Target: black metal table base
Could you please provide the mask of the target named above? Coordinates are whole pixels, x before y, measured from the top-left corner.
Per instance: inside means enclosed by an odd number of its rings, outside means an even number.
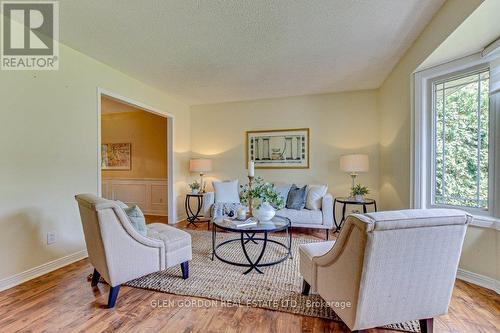
[[[346,209],[347,205],[361,205],[363,209],[363,213],[366,214],[367,212],[367,206],[369,205],[373,205],[374,207],[374,211],[377,212],[377,205],[375,200],[371,199],[369,201],[363,202],[358,202],[350,200],[343,200],[335,198],[333,206],[333,212],[334,222],[335,228],[334,233],[340,232],[341,229],[346,219]],[[336,204],[339,203],[343,205],[342,208],[342,217],[339,224],[338,222],[337,224],[336,213]]]
[[[268,232],[263,232],[263,237],[256,237],[256,233],[248,232],[241,232],[240,237],[238,238],[230,239],[217,244],[216,243],[217,228],[214,223],[212,230],[212,261],[215,257],[225,263],[236,266],[249,268],[242,273],[245,275],[249,273],[253,270],[263,275],[263,271],[260,268],[279,264],[288,259],[292,259],[291,247],[292,243],[292,231],[287,229],[288,240],[288,244],[287,244],[268,238]],[[226,245],[235,242],[240,242],[244,255],[248,263],[237,262],[226,259],[217,253],[217,250]],[[274,243],[286,249],[287,251],[286,255],[276,261],[261,263],[261,261],[264,256],[268,243]],[[249,255],[247,248],[247,244],[251,242],[255,244],[259,244],[259,240],[263,242],[260,252],[255,261]]]
[[[210,219],[201,219],[200,212],[202,208],[203,204],[203,196],[201,195],[188,194],[187,196],[186,194],[185,205],[185,209],[187,217],[188,226],[192,225],[196,228],[198,227],[195,223],[200,222],[207,223],[207,230],[211,229],[210,228]],[[193,212],[190,199],[190,198],[195,197],[197,200],[197,205],[196,212]]]

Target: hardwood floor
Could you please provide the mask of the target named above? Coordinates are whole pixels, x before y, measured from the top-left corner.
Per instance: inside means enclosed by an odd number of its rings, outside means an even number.
[[[344,324],[332,321],[257,308],[208,306],[205,299],[181,296],[126,287],[122,286],[116,307],[111,310],[105,308],[109,289],[107,285],[100,284],[92,290],[86,276],[93,271],[87,259],[83,260],[0,293],[0,332],[104,332],[116,331],[127,332],[155,332],[159,331],[172,332],[350,332]],[[457,280],[448,314],[435,319],[434,332],[500,332],[500,296],[492,291],[461,281]],[[295,235],[307,234],[324,239],[324,232],[300,229]],[[395,332],[381,329],[371,329],[369,333]],[[201,301],[197,306],[188,306],[192,302]],[[182,222],[178,227],[185,228],[186,224]],[[203,224],[197,229],[206,230]]]
[[[168,217],[166,216],[147,215],[145,215],[145,216],[146,222],[147,224],[152,223],[168,223]]]

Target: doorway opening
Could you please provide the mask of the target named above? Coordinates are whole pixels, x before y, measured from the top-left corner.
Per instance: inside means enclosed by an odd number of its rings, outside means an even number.
[[[99,90],[98,97],[99,136],[98,177],[98,187],[100,196],[112,200],[119,200],[130,206],[137,205],[145,215],[147,223],[159,222],[166,223],[175,223],[176,219],[174,207],[172,169],[173,163],[172,142],[173,118],[141,104],[113,94]]]

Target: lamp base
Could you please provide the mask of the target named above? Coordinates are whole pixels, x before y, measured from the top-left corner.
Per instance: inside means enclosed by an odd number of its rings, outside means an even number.
[[[355,173],[351,173],[350,176],[352,179],[352,184],[351,189],[355,187],[355,180],[357,176],[357,174]]]
[[[204,175],[203,173],[200,173],[200,193],[205,193],[205,188],[203,179]]]
[[[354,199],[354,195],[352,193],[353,188],[354,190],[355,184],[355,180],[357,176],[357,174],[353,172],[350,175],[350,176],[352,180],[351,190],[349,194],[349,197],[350,199]]]

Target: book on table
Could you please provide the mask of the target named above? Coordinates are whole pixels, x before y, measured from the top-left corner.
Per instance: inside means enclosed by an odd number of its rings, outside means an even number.
[[[236,228],[240,228],[256,226],[257,224],[257,220],[252,218],[249,218],[245,220],[227,219],[226,220],[231,222]]]

